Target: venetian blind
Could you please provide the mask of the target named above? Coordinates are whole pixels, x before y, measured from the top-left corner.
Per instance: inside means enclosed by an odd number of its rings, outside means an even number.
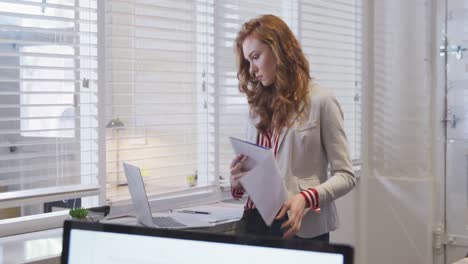
[[[43,203],[57,198],[66,199],[69,195],[56,196],[66,191],[83,190],[88,188],[97,188],[98,139],[97,126],[97,4],[96,0],[47,0],[14,1],[2,0],[0,6],[0,207],[21,206],[21,215],[27,214],[25,198],[39,195]],[[39,213],[43,209],[31,211]],[[16,205],[14,199],[19,199]]]
[[[345,118],[345,128],[349,142],[352,160],[360,160],[361,130],[361,100],[362,78],[362,9],[362,0],[347,1],[325,0],[317,0],[315,1],[300,1],[299,7],[300,17],[299,23],[300,39],[303,49],[309,60],[311,75],[319,85],[334,92],[342,108]]]
[[[214,134],[213,59],[213,4],[208,1],[168,1],[132,0],[121,1],[107,0],[106,5],[106,78],[107,96],[106,117],[109,122],[106,135],[108,199],[113,200],[126,198],[128,193],[125,189],[123,194],[115,187],[126,183],[122,162],[127,162],[140,167],[148,192],[152,194],[188,189],[191,182],[198,186],[207,186],[215,184],[214,169]],[[192,182],[187,177],[198,176],[197,183]]]
[[[245,130],[249,114],[245,95],[239,92],[238,85],[235,51],[235,38],[243,23],[262,14],[273,14],[282,18],[291,28],[297,34],[297,6],[294,1],[277,0],[265,2],[263,1],[230,1],[222,0],[215,2],[215,40],[216,46],[215,59],[217,98],[216,107],[218,111],[217,134],[217,146],[219,162],[219,173],[223,179],[229,182],[230,171],[229,166],[231,161],[235,156],[229,141],[229,136],[234,136],[240,138],[245,138]]]
[[[261,14],[271,13],[280,16],[292,29],[302,43],[311,63],[312,74],[320,84],[335,91],[345,113],[346,119],[345,123],[354,158],[358,159],[360,131],[360,34],[360,4],[355,2],[348,4],[338,2],[306,4],[300,1],[278,0],[266,3],[255,1],[216,1],[212,0],[184,1],[151,1],[139,0],[116,1],[108,0],[106,12],[106,68],[107,98],[106,117],[109,122],[107,132],[107,176],[109,187],[125,183],[122,167],[124,161],[140,166],[149,191],[157,193],[187,188],[187,176],[198,173],[198,186],[214,185],[219,177],[227,180],[229,176],[229,164],[233,155],[227,136],[243,137],[248,113],[245,96],[239,93],[233,44],[236,34],[242,23]],[[120,194],[109,191],[110,199],[116,199]],[[345,22],[339,22],[339,15],[346,12]],[[347,26],[343,30],[339,29],[342,24]]]

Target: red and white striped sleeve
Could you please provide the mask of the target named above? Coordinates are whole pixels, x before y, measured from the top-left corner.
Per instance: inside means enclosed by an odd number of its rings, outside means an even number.
[[[234,199],[239,200],[241,199],[245,192],[244,188],[243,187],[239,187],[237,188],[231,188],[231,194]]]
[[[307,207],[317,212],[320,212],[319,201],[319,197],[318,193],[315,188],[310,188],[301,192],[300,193],[304,198],[306,202],[306,207]]]

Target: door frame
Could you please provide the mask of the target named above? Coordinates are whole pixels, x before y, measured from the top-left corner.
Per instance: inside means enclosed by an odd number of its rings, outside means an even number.
[[[432,96],[434,105],[432,114],[433,120],[432,128],[433,134],[432,138],[434,151],[432,152],[434,180],[434,189],[433,201],[434,213],[432,221],[433,225],[433,263],[438,264],[445,264],[446,256],[446,159],[446,138],[447,140],[446,127],[443,121],[445,119],[447,106],[447,87],[446,83],[447,79],[446,69],[447,61],[447,56],[440,56],[439,49],[441,45],[446,46],[447,19],[447,0],[431,0],[433,17],[432,22],[433,35],[432,42],[432,71],[433,81],[432,79],[433,92]]]

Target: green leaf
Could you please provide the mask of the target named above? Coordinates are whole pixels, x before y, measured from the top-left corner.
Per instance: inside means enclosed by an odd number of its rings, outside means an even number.
[[[88,210],[84,208],[72,208],[74,209],[70,209],[69,214],[71,217],[76,218],[86,218],[88,214]]]

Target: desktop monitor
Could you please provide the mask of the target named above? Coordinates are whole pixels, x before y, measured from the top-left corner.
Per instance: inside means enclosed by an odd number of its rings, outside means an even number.
[[[62,263],[112,264],[129,263],[135,264],[144,263],[176,264],[195,263],[213,264],[264,263],[273,264],[300,263],[341,264],[353,264],[353,250],[350,246],[323,243],[306,240],[285,240],[274,238],[268,238],[245,235],[239,236],[216,234],[198,231],[178,230],[165,230],[135,226],[130,226],[73,221],[65,221],[63,236]]]

